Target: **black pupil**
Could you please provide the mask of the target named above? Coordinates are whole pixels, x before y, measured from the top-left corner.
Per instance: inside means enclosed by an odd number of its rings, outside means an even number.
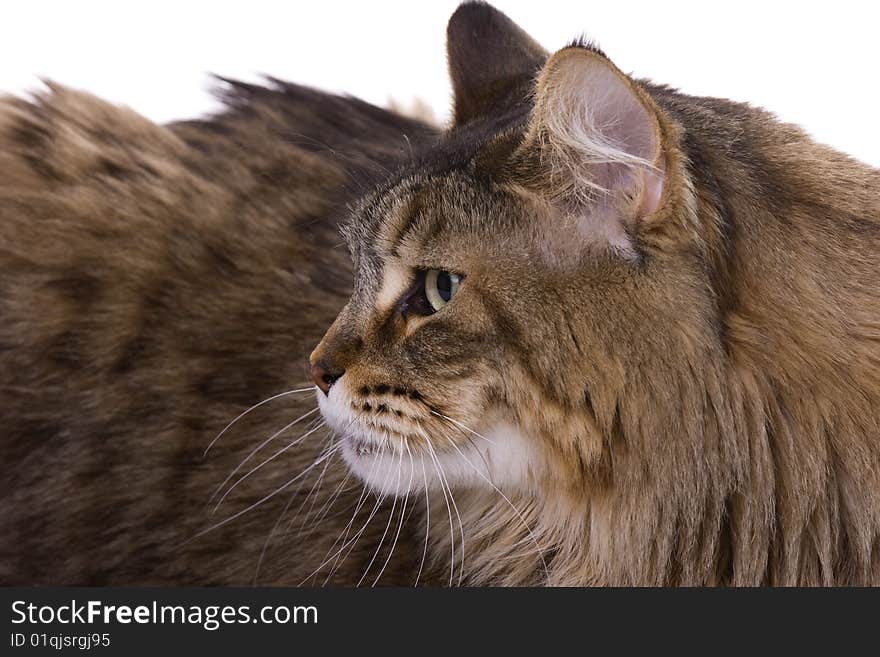
[[[437,290],[440,296],[445,302],[449,301],[452,295],[452,280],[449,273],[441,271],[437,277]]]

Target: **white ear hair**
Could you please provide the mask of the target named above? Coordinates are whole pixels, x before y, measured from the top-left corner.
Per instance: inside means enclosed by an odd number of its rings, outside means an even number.
[[[602,55],[586,47],[569,47],[552,56],[538,78],[532,119],[521,150],[530,151],[530,160],[537,163],[541,170],[538,176],[540,190],[550,199],[581,215],[583,219],[582,231],[598,242],[605,241],[619,250],[628,250],[627,225],[659,209],[664,177],[659,124],[651,102],[641,90]]]

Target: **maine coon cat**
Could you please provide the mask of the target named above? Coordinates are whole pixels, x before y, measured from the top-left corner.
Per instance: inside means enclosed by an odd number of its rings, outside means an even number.
[[[880,417],[880,303],[876,286],[880,173],[809,139],[761,110],[724,100],[691,97],[623,74],[598,48],[579,41],[551,56],[503,15],[484,4],[464,4],[452,17],[447,34],[455,120],[444,134],[361,103],[277,83],[266,89],[233,84],[225,113],[208,120],[160,127],[82,94],[56,88],[33,101],[5,99],[0,108],[0,471],[0,580],[5,583],[413,584],[875,584],[880,578]],[[315,394],[308,387],[305,357],[332,323],[310,358]],[[336,231],[340,223],[354,259],[352,268]],[[315,398],[331,430],[320,425]]]
[[[454,89],[454,123],[436,145],[362,201],[343,228],[354,261],[354,291],[310,358],[322,414],[342,436],[344,456],[351,469],[375,491],[401,500],[426,497],[431,561],[450,583],[585,585],[789,585],[880,584],[880,172],[818,143],[763,110],[726,100],[695,97],[623,74],[596,46],[580,41],[550,55],[500,13],[482,3],[461,6],[448,25],[449,66]]]
[[[55,86],[31,99],[0,99],[0,423],[0,584],[239,584],[357,584],[372,564],[366,583],[413,583],[419,546],[407,551],[405,530],[386,569],[387,548],[376,552],[390,509],[383,506],[359,537],[356,532],[375,505],[327,447],[329,432],[320,422],[308,376],[307,355],[350,291],[350,264],[336,226],[348,203],[435,134],[428,126],[358,101],[273,81],[265,87],[226,83],[224,111],[209,119],[160,126],[86,94]],[[265,399],[263,403],[217,437],[234,418]]]

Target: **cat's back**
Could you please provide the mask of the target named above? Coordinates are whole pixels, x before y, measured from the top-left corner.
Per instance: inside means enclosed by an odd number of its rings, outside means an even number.
[[[187,543],[198,531],[229,518],[282,487],[314,460],[329,438],[323,429],[276,457],[236,487],[211,517],[204,513],[208,497],[261,440],[315,407],[313,392],[291,394],[264,405],[226,433],[205,459],[205,448],[234,416],[273,394],[307,386],[306,357],[347,297],[351,268],[335,222],[363,186],[383,174],[433,133],[421,124],[356,101],[279,83],[271,89],[232,83],[227,90],[225,111],[212,119],[161,126],[88,95],[55,86],[33,99],[0,99],[0,355],[0,475],[4,481],[0,535],[0,580],[6,583],[247,583],[263,551],[270,582],[298,583],[315,568],[345,524],[315,533],[308,548],[277,541],[288,523],[272,528],[288,500],[293,511],[305,501],[319,510],[335,489],[344,491],[342,470],[330,459],[324,472],[326,498],[288,486],[243,516]],[[311,414],[249,460],[226,487],[283,446],[314,428]]]

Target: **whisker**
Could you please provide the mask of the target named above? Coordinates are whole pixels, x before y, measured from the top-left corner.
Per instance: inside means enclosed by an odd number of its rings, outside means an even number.
[[[376,577],[372,586],[376,586],[387,567],[391,559],[399,539],[402,528],[405,518],[405,513],[411,489],[414,470],[414,460],[410,449],[408,443],[404,441],[403,443],[407,450],[410,460],[410,477],[406,493],[400,514],[400,518],[396,534],[390,550],[386,559],[379,573]]]
[[[216,512],[219,507],[228,496],[237,486],[254,473],[285,452],[300,443],[308,437],[325,426],[323,420],[319,425],[308,431],[298,438],[292,441],[246,473],[241,477],[231,486],[225,492],[218,501],[213,509],[212,513]]]
[[[276,394],[252,406],[240,414],[228,424],[224,428],[208,445],[203,455],[203,459],[208,453],[215,443],[235,424],[244,417],[261,406],[281,397],[315,390],[315,385],[310,387],[291,390]]]
[[[331,464],[332,464],[333,459],[328,459],[325,463],[318,476],[305,498],[290,521],[288,526],[291,526],[301,514],[304,507],[311,499],[311,503],[307,513],[311,512],[318,497],[317,493]]]
[[[311,523],[311,528],[304,534],[300,534],[299,539],[304,542],[309,538],[327,517],[336,502],[344,491],[349,490],[353,487],[347,489],[346,486],[351,477],[351,472],[347,471],[345,477],[328,500],[322,507],[317,516]],[[309,522],[311,509],[302,520],[302,526]],[[288,524],[288,529],[293,525],[293,518]]]
[[[378,497],[374,506],[365,522],[352,538],[345,541],[331,557],[321,567],[332,560],[334,563],[329,574],[321,586],[325,586],[335,573],[347,560],[356,547],[357,543],[364,534],[367,528],[375,517],[386,498],[384,495]]]
[[[468,442],[479,457],[486,468],[486,472],[491,480],[492,475],[492,470],[482,450],[479,449],[471,436],[459,430],[459,432]],[[448,440],[453,440],[450,436],[443,432],[442,437]]]
[[[264,543],[261,553],[258,559],[253,582],[256,584],[261,565],[271,540],[284,518],[292,503],[307,481],[303,480],[291,495]],[[317,480],[310,490],[305,500],[300,506],[297,512],[288,523],[286,531],[290,530],[309,498],[316,492],[332,461],[332,456],[325,463]],[[323,514],[318,522],[328,513],[335,501],[341,493],[350,476],[349,471],[342,483],[336,490],[328,503],[322,508]],[[334,431],[329,437],[324,447],[316,460],[325,455],[332,447],[336,446],[333,441],[337,437]],[[311,511],[318,496],[315,497],[306,517]],[[309,532],[309,536],[317,528],[317,522]],[[302,536],[300,540],[306,540]]]
[[[367,487],[364,487],[356,507],[349,522],[324,555],[324,559],[322,563],[305,581],[317,574],[321,569],[331,561],[335,561],[321,586],[325,586],[339,567],[345,560],[350,552],[340,561],[340,556],[345,547],[349,545],[348,536],[363,505],[369,496],[369,491]],[[367,520],[361,529],[352,540],[356,541],[359,535],[366,527],[379,508],[383,498],[379,496]],[[371,479],[379,461],[374,461],[367,479]],[[332,549],[342,540],[342,546],[331,556]]]
[[[308,577],[310,578],[318,574],[323,567],[333,561],[334,563],[321,586],[325,586],[332,577],[339,565],[339,556],[341,552],[347,544],[348,536],[360,511],[369,496],[368,488],[364,487],[352,513],[351,517],[346,525],[331,545],[322,559],[322,564]],[[332,549],[341,542],[341,548],[331,555]],[[374,510],[378,507],[379,501],[377,500]]]
[[[286,431],[302,420],[318,411],[319,407],[315,407],[272,434],[251,451],[245,458],[227,477],[215,490],[207,502],[210,503],[223,488],[244,465],[252,457],[265,446]]]
[[[262,498],[244,509],[209,527],[198,532],[181,544],[181,546],[185,545],[201,536],[217,529],[231,522],[276,496],[288,488],[308,473],[308,472],[321,463],[320,458],[298,475],[294,477],[271,493]],[[334,453],[338,446],[330,454]],[[330,455],[323,457],[327,459]]]
[[[545,576],[549,579],[549,569],[543,555],[544,550],[540,545],[533,531],[525,519],[523,514],[497,486],[493,483],[477,468],[470,461],[452,440],[447,437],[451,445],[461,456],[468,465],[501,496],[516,514],[528,533],[535,545],[538,551],[538,555],[542,563],[545,572]]]
[[[450,569],[449,586],[452,587],[454,575],[455,555],[455,534],[453,526],[451,509],[444,485],[444,480],[439,467],[436,456],[433,449],[429,438],[422,428],[420,424],[418,424],[420,430],[425,438],[429,456],[430,456],[439,480],[441,489],[447,509],[450,531],[450,547],[451,551],[450,560]]]
[[[496,442],[473,430],[465,425],[450,417],[434,410],[429,411],[434,415],[453,423],[455,425],[461,429],[465,430],[474,435],[480,438],[493,445],[496,445]]]
[[[426,517],[425,540],[423,552],[420,563],[419,568],[415,582],[413,586],[417,587],[420,578],[422,574],[426,558],[429,543],[430,521],[430,505],[428,485],[424,459],[421,459],[421,461],[426,499]]]
[[[340,547],[335,553],[328,558],[311,574],[303,581],[307,581],[313,576],[317,574],[326,565],[336,558],[335,563],[323,584],[326,585],[329,580],[341,564],[346,560],[353,550],[356,543],[362,535],[376,514],[385,497],[379,496],[367,519],[352,539],[344,543]],[[339,562],[339,555],[350,545],[351,547],[344,557]],[[360,509],[356,509],[352,521],[353,521]],[[348,532],[350,528],[346,530],[346,537]],[[367,491],[365,488],[365,499]]]
[[[306,482],[304,479],[301,483],[290,497],[270,532],[265,541],[258,559],[253,580],[253,585],[257,586],[257,579],[260,569],[262,563],[272,538],[277,530],[294,500]],[[305,501],[312,495],[320,484],[329,466],[332,462],[332,458],[326,460],[323,468],[316,482],[312,487]],[[322,453],[318,458],[320,458],[324,451],[332,447],[335,434],[332,433]],[[296,515],[288,524],[288,531],[306,502],[302,503]]]
[[[394,512],[397,502],[397,496],[395,495],[392,500],[392,507],[389,516],[388,522],[377,547],[365,571],[356,585],[356,587],[360,587],[361,584],[366,577],[380,551],[386,535],[393,519]],[[397,480],[395,490],[399,490],[400,478],[403,452],[401,451],[399,455],[397,474]]]
[[[429,442],[429,449],[434,453],[438,468],[442,479],[445,483],[451,503],[457,517],[461,539],[460,548],[459,586],[461,585],[464,574],[465,538],[461,517],[455,501],[453,493],[444,469]],[[451,531],[455,531],[451,527]]]
[[[264,543],[257,561],[252,582],[252,586],[257,586],[258,577],[262,562],[266,553],[269,544],[274,534],[293,501],[301,488],[301,486],[291,494],[281,513],[269,533]]]

